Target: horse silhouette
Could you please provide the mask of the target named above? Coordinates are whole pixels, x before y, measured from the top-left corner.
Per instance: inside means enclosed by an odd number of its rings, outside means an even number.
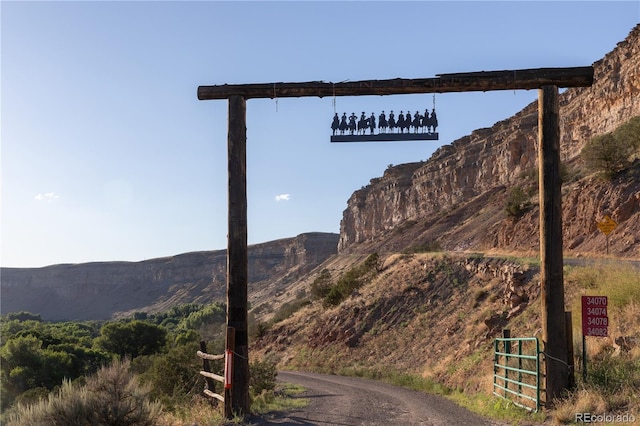
[[[395,117],[393,111],[391,111],[389,115],[388,125],[391,132],[392,133],[394,133],[397,126],[397,121],[396,123]]]
[[[422,116],[420,115],[418,111],[415,112],[413,120],[411,124],[411,125],[414,129],[414,133],[417,133],[418,131],[421,127]]]
[[[353,135],[356,130],[356,120],[357,118],[355,114],[353,112],[352,114],[349,118],[348,128],[351,135]]]
[[[438,123],[436,114],[435,109],[433,109],[431,115],[429,115],[428,110],[425,110],[425,115],[422,121],[422,125],[424,129],[425,128],[428,133],[435,133]]]
[[[340,129],[340,121],[337,113],[335,113],[331,126],[332,130],[332,133],[335,137],[336,131]]]
[[[360,134],[364,135],[365,131],[369,126],[369,121],[365,116],[364,112],[363,112],[357,124],[358,130],[358,134]]]
[[[340,133],[342,136],[347,129],[348,129],[347,118],[346,113],[343,113],[339,126]]]
[[[403,111],[402,110],[398,117],[397,126],[399,129],[401,134],[402,133],[404,132],[405,124],[405,117],[403,113]]]
[[[382,112],[379,116],[378,128],[379,128],[381,133],[386,133],[386,130],[388,126],[388,124],[384,111],[382,111]]]

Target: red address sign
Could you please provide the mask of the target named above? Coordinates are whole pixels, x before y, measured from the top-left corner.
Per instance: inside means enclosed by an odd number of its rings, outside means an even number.
[[[604,337],[608,336],[608,319],[607,312],[608,298],[605,296],[582,296],[582,330],[584,336],[595,336]]]
[[[582,296],[582,304],[584,308],[584,306],[593,307],[607,307],[608,303],[608,297],[606,296]]]

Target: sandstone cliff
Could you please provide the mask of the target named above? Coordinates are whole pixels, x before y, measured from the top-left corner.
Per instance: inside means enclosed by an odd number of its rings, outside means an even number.
[[[369,185],[354,193],[349,200],[341,222],[339,252],[350,252],[372,249],[397,249],[412,243],[429,244],[435,241],[445,249],[531,249],[537,247],[537,223],[536,198],[532,197],[533,211],[517,223],[507,220],[503,211],[505,193],[510,187],[535,182],[537,166],[537,102],[534,102],[512,117],[441,147],[426,162],[407,164],[389,168],[381,178],[372,179]],[[560,94],[561,159],[570,166],[579,162],[579,153],[586,142],[594,136],[611,131],[634,116],[640,116],[640,24],[613,51],[594,64],[594,83],[592,87],[568,89]],[[640,216],[639,182],[637,173],[630,173],[626,177],[610,184],[591,179],[564,188],[565,246],[577,252],[599,250],[604,245],[604,236],[598,234],[596,223],[606,209],[620,225],[612,234],[612,253],[636,256],[640,255],[638,240]]]
[[[40,314],[46,320],[101,320],[130,314],[136,311],[157,312],[181,303],[207,303],[226,300],[226,249],[217,251],[196,252],[138,262],[102,262],[56,265],[40,268],[2,268],[0,272],[2,296],[1,301],[1,312],[5,313],[25,310]],[[254,293],[258,289],[267,294],[280,292],[292,280],[310,271],[336,252],[338,236],[334,234],[308,233],[296,237],[248,246],[249,293]]]

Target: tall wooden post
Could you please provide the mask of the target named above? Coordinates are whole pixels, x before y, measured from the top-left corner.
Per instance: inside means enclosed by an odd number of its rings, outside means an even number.
[[[538,104],[539,114],[538,126],[539,136],[539,156],[540,241],[542,322],[542,334],[545,357],[546,385],[546,406],[551,407],[556,399],[562,397],[562,392],[568,388],[567,342],[565,320],[563,272],[563,248],[560,165],[560,137],[558,91],[557,86],[543,86],[539,91],[539,100]]]
[[[231,408],[234,413],[224,413],[228,416],[235,414],[242,416],[249,413],[249,397],[248,338],[248,316],[247,312],[248,300],[247,209],[246,172],[246,99],[241,96],[230,96],[228,112],[228,236],[227,261],[227,326],[235,328],[235,350],[233,362],[231,397]]]

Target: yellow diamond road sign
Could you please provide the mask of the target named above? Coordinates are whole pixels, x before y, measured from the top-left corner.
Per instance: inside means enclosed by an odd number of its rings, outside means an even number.
[[[606,235],[608,235],[616,228],[617,224],[617,222],[613,220],[610,216],[606,215],[607,216],[604,216],[603,220],[597,224],[598,228]]]

